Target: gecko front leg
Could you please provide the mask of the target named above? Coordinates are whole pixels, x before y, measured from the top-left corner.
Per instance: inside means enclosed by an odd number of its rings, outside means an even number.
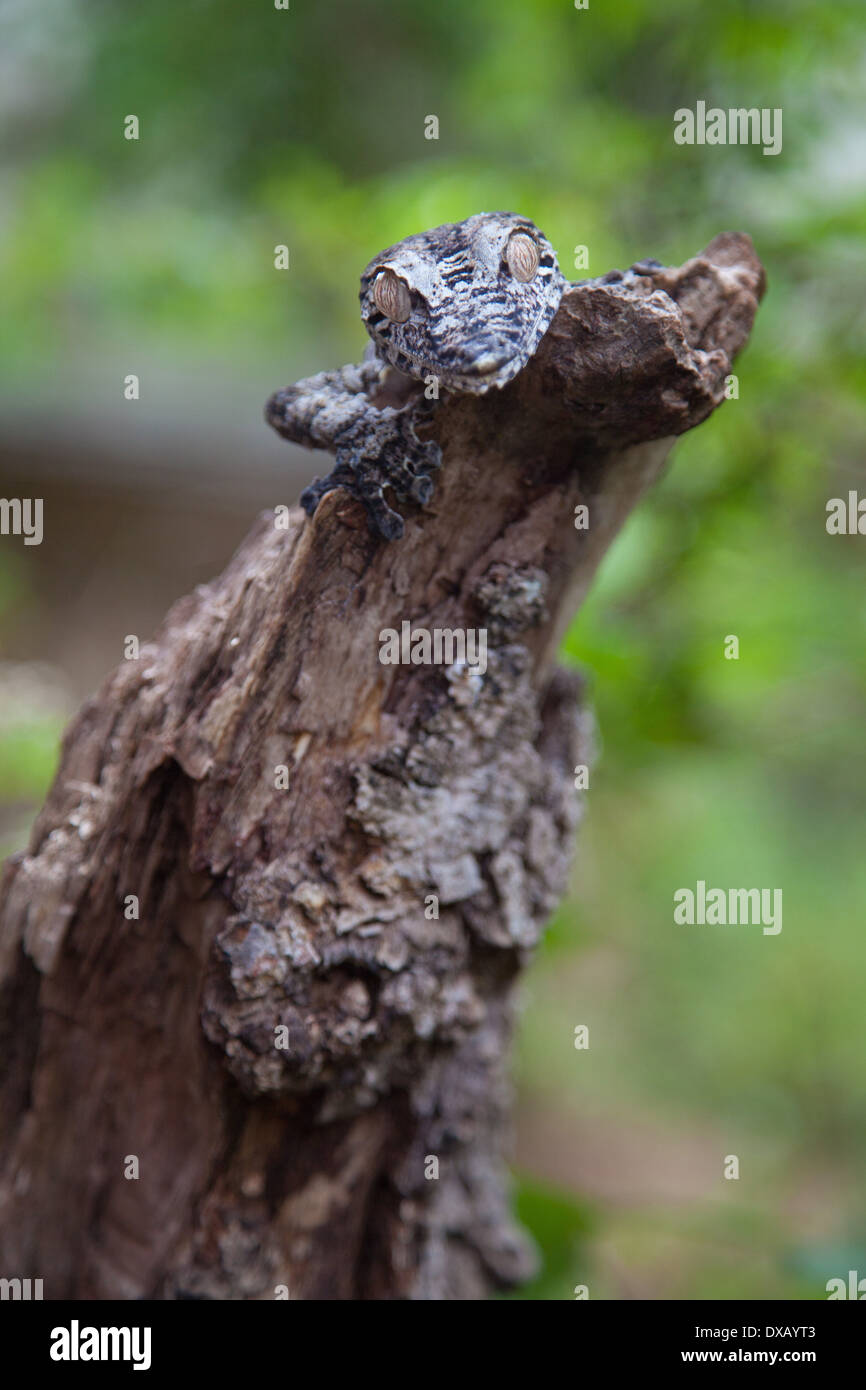
[[[275,394],[267,404],[266,419],[283,437],[310,447],[324,447],[336,455],[335,467],[325,479],[316,479],[302,494],[301,503],[311,516],[325,494],[341,486],[363,503],[373,530],[390,541],[403,535],[403,519],[384,496],[386,488],[397,503],[426,504],[433,490],[431,475],[442,463],[438,445],[420,440],[415,430],[429,418],[430,407],[420,392],[432,379],[440,392],[478,394],[504,388],[528,363],[553,319],[566,286],[551,245],[529,219],[510,213],[479,213],[461,223],[445,224],[386,248],[368,264],[361,277],[361,316],[371,339],[372,356],[361,365],[323,373]],[[398,384],[387,377],[389,368]]]
[[[325,494],[341,487],[362,502],[373,529],[387,540],[399,539],[404,529],[402,516],[387,503],[383,489],[389,488],[400,505],[411,501],[423,507],[433,492],[432,474],[441,464],[441,451],[436,443],[419,441],[415,427],[429,417],[429,409],[416,397],[400,408],[374,406],[371,395],[379,385],[384,365],[376,358],[359,365],[319,374],[274,394],[266,405],[266,419],[282,437],[309,447],[327,448],[335,453],[335,466],[326,478],[316,478],[301,494],[300,503],[311,517]]]

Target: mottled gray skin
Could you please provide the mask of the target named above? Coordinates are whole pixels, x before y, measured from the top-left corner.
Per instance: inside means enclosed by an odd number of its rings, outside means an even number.
[[[301,504],[311,517],[324,494],[342,486],[363,503],[373,532],[391,541],[403,535],[403,519],[384,497],[387,488],[398,504],[426,504],[433,492],[432,474],[442,463],[438,444],[419,440],[415,428],[430,418],[433,405],[413,383],[436,384],[436,391],[478,394],[503,387],[527,365],[551,323],[567,285],[550,244],[530,220],[511,213],[480,213],[461,223],[447,224],[408,238],[376,255],[361,275],[361,314],[373,343],[363,364],[317,375],[274,394],[266,405],[266,419],[286,440],[335,452],[336,464],[326,479],[317,479],[301,494]],[[374,287],[381,272],[391,272],[408,290],[406,321],[392,321],[374,301]],[[521,281],[512,274],[507,257],[509,242],[516,233],[531,238],[538,256],[538,267],[530,281]],[[374,405],[377,391],[395,392],[395,381],[402,383],[405,405]]]

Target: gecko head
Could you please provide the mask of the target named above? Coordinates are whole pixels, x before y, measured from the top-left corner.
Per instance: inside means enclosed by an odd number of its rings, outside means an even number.
[[[505,212],[478,214],[461,223],[447,224],[408,238],[377,255],[362,273],[360,298],[363,321],[383,359],[413,378],[437,377],[441,388],[477,395],[505,385],[527,364],[551,323],[567,283],[559,269],[552,246],[529,219]]]

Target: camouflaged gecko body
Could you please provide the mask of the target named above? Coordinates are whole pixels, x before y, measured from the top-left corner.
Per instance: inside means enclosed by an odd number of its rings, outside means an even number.
[[[301,503],[311,517],[323,495],[341,486],[363,503],[372,529],[388,540],[403,534],[403,519],[386,498],[386,490],[398,505],[427,503],[433,491],[432,475],[442,462],[438,445],[420,440],[415,430],[427,420],[433,407],[421,387],[435,381],[437,395],[446,392],[480,394],[503,386],[527,365],[552,321],[566,285],[550,244],[529,219],[502,212],[476,215],[461,223],[443,225],[387,248],[371,261],[361,277],[361,313],[372,342],[369,358],[360,365],[322,373],[272,395],[266,407],[266,419],[286,440],[335,452],[335,467],[325,479],[317,479],[301,494]],[[377,406],[376,394],[395,394],[405,403]]]

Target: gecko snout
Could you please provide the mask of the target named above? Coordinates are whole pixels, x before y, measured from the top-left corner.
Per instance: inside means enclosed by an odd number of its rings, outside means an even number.
[[[467,375],[483,377],[497,372],[510,361],[513,355],[513,346],[504,340],[486,338],[468,342],[461,356],[462,360],[460,365],[462,372]]]

